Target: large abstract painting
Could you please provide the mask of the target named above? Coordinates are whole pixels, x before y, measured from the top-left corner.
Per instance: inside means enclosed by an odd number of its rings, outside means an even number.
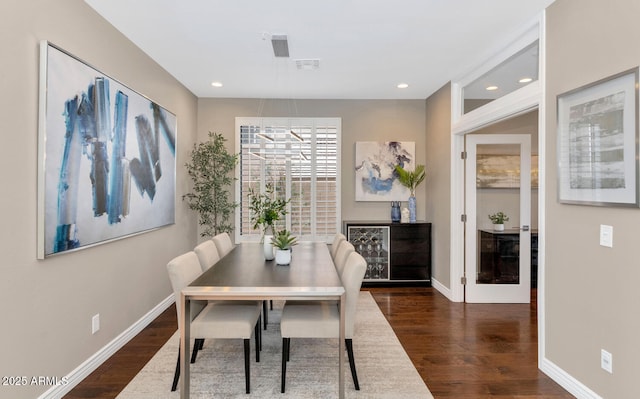
[[[408,170],[413,170],[415,166],[415,142],[395,142],[356,142],[355,157],[355,196],[356,201],[406,201],[410,195],[410,191],[399,182],[395,166],[399,165]]]
[[[38,205],[38,258],[87,247],[173,224],[175,220],[175,169],[176,117],[164,108],[48,42],[42,41],[41,48],[39,145]]]

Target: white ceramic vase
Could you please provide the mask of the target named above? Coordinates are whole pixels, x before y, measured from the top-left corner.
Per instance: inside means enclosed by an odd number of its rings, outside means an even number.
[[[497,231],[504,231],[504,224],[493,224],[494,230]]]
[[[264,243],[263,247],[265,260],[273,260],[274,258],[274,248],[272,244],[272,235],[264,235]]]
[[[291,250],[288,249],[286,250],[275,249],[275,260],[277,265],[289,265],[291,261]]]

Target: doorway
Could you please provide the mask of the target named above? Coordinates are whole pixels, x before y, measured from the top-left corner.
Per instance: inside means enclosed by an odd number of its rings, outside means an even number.
[[[537,128],[538,112],[532,112],[494,124],[465,135],[465,212],[466,218],[464,239],[465,255],[465,302],[476,303],[529,303],[531,299],[531,289],[537,282]],[[494,224],[498,219],[504,219],[504,225]]]

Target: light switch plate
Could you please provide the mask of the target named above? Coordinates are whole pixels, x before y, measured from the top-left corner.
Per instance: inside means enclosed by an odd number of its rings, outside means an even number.
[[[600,245],[603,246],[608,247],[612,247],[613,245],[613,227],[608,225],[600,225]]]
[[[602,349],[601,352],[601,368],[606,371],[612,374],[613,373],[612,368],[612,354],[606,350]]]

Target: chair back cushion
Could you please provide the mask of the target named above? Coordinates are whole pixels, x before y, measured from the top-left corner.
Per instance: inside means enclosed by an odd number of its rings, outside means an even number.
[[[213,237],[213,241],[218,251],[219,256],[222,257],[232,250],[234,246],[228,233],[224,232],[217,235]]]
[[[346,263],[347,259],[351,253],[355,251],[354,246],[350,242],[346,241],[342,241],[337,251],[334,261],[334,263],[339,275],[341,275]]]
[[[202,271],[203,272],[207,270],[216,263],[217,263],[220,258],[217,248],[215,244],[212,240],[207,240],[196,246],[194,250],[199,260]]]
[[[342,282],[346,292],[346,302],[345,306],[346,310],[345,317],[345,332],[346,338],[352,338],[354,334],[355,317],[358,299],[362,283],[366,270],[367,265],[366,261],[361,255],[356,252],[351,252],[348,256],[341,276]]]
[[[343,234],[340,233],[336,234],[331,246],[330,250],[331,256],[334,259],[341,242],[346,240],[346,236]]]
[[[176,306],[179,326],[181,326],[182,320],[180,307],[179,303],[180,299],[181,290],[202,274],[202,270],[197,255],[192,250],[173,259],[166,265],[176,301]],[[192,300],[192,316],[194,317],[202,310],[203,306]]]

